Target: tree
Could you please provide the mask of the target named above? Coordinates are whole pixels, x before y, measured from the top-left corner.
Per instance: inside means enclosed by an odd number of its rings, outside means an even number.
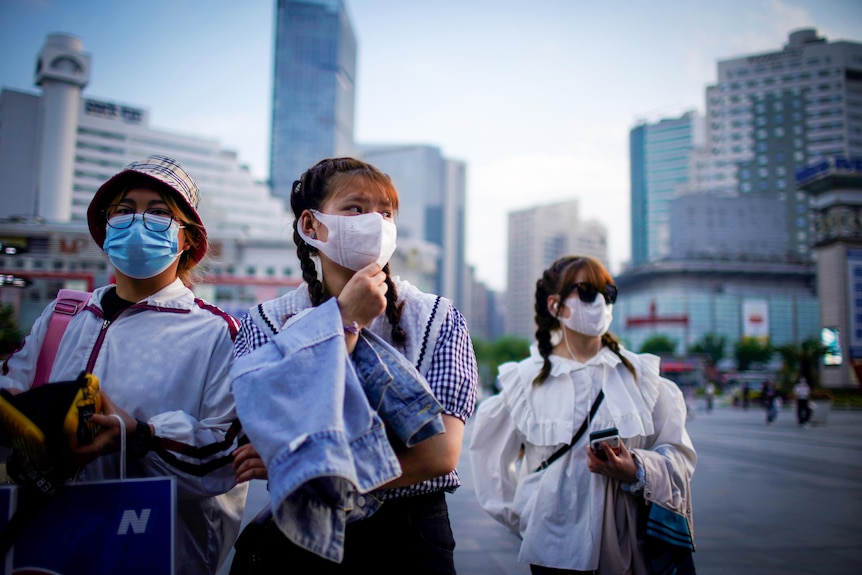
[[[511,361],[516,361],[529,357],[529,340],[513,336],[504,336],[490,343],[477,339],[473,339],[474,350],[476,354],[481,386],[493,392],[499,365]]]
[[[665,335],[661,334],[655,334],[644,341],[639,350],[640,353],[649,353],[659,355],[673,353],[677,347],[677,342]]]
[[[767,363],[773,354],[772,346],[767,339],[765,342],[757,338],[749,337],[743,337],[741,340],[737,341],[734,347],[734,352],[737,363],[737,367],[738,371],[748,371],[754,363]]]
[[[782,358],[781,380],[788,385],[793,385],[800,377],[805,377],[812,389],[819,386],[819,364],[826,349],[817,338],[809,338],[798,344],[791,343],[780,346],[776,349]]]
[[[706,354],[709,358],[712,365],[715,366],[724,358],[725,348],[727,344],[727,337],[713,333],[707,333],[690,348],[688,352],[695,353]]]
[[[9,305],[0,305],[0,354],[8,354],[15,350],[20,344],[22,337],[15,316],[13,307]]]

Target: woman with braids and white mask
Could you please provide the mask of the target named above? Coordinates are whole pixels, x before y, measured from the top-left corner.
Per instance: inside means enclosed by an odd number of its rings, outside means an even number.
[[[660,376],[658,356],[628,352],[609,331],[617,289],[608,271],[594,258],[571,256],[554,261],[537,283],[535,299],[536,342],[528,359],[499,367],[500,393],[482,402],[477,411],[470,447],[476,494],[483,509],[521,538],[519,561],[529,564],[533,574],[560,573],[639,574],[657,573],[670,563],[681,573],[694,574],[690,478],[696,465],[696,454],[685,427],[686,411],[682,393],[674,383]],[[606,442],[598,442],[598,451],[590,450],[589,434],[615,427],[620,440],[618,450]]]
[[[298,573],[454,573],[453,541],[444,494],[461,485],[455,466],[459,458],[465,423],[474,410],[478,376],[473,349],[463,315],[445,298],[424,292],[390,274],[389,260],[395,248],[398,194],[390,178],[371,165],[353,158],[323,159],[295,181],[291,196],[295,241],[305,283],[293,291],[252,308],[242,321],[235,348],[233,386],[239,414],[252,443],[238,449],[235,456],[237,481],[266,477],[272,506],[268,541],[252,538],[256,556],[265,555],[264,563]],[[320,500],[308,519],[316,529],[299,519],[303,506],[290,506],[291,497],[300,491],[296,478],[323,476],[337,467],[343,479],[361,457],[341,457],[345,450],[357,449],[356,442],[344,440],[344,425],[339,421],[336,430],[324,427],[322,412],[332,417],[350,388],[343,382],[362,370],[344,366],[343,356],[357,365],[359,351],[371,341],[384,342],[375,349],[392,352],[428,391],[443,420],[438,433],[409,447],[393,436],[397,426],[387,421],[381,441],[397,456],[395,474],[375,465],[374,489],[356,494],[354,487],[337,484],[338,502],[353,501],[331,511]],[[329,537],[330,527],[346,518],[343,536]],[[235,558],[233,573],[259,572]],[[374,512],[356,517],[358,508],[377,501]],[[322,512],[327,514],[326,531],[317,522]],[[243,555],[243,536],[237,544],[237,558]],[[373,432],[362,441],[367,448]],[[314,497],[329,488],[315,490]]]

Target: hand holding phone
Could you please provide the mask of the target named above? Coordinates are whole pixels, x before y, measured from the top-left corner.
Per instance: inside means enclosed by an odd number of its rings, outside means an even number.
[[[601,459],[607,459],[606,454],[602,447],[602,443],[607,443],[612,450],[616,455],[620,455],[620,439],[617,427],[613,427],[589,433],[589,444],[591,449],[596,456]]]

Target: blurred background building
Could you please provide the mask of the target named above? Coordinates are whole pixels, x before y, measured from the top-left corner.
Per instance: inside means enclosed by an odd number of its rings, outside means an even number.
[[[654,123],[642,123],[630,131],[631,235],[631,265],[637,265],[667,257],[670,249],[671,202],[681,190],[690,184],[692,168],[692,154],[704,141],[703,118],[694,111],[690,111],[678,118],[660,120]]]
[[[300,282],[289,212],[284,206],[294,179],[321,158],[354,153],[389,173],[400,193],[399,238],[392,270],[421,288],[450,297],[465,314],[474,337],[491,340],[506,333],[532,340],[535,283],[554,258],[573,253],[593,255],[608,266],[608,232],[600,222],[581,220],[577,197],[552,204],[541,203],[508,214],[507,291],[499,294],[475,279],[465,255],[469,165],[426,143],[355,143],[353,132],[357,43],[344,0],[276,0],[270,182],[256,181],[234,152],[213,140],[150,128],[147,108],[84,93],[93,70],[81,39],[61,34],[48,36],[39,56],[34,91],[3,89],[0,101],[0,301],[13,304],[24,330],[60,287],[92,287],[111,280],[110,264],[91,243],[84,220],[85,209],[98,186],[130,161],[156,152],[173,156],[189,169],[204,191],[201,209],[214,246],[196,290],[231,313],[240,314],[249,306],[293,288]],[[826,163],[836,170],[862,155],[862,43],[846,41],[830,42],[811,28],[791,32],[786,44],[773,52],[740,56],[717,62],[717,84],[706,87],[705,116],[693,110],[674,117],[640,120],[630,131],[631,263],[616,279],[621,289],[612,328],[633,349],[659,333],[673,338],[681,355],[708,334],[724,335],[731,343],[747,336],[768,337],[774,345],[819,337],[826,326],[843,334],[840,351],[853,362],[857,357],[852,308],[827,311],[821,298],[834,292],[833,277],[853,278],[858,247],[844,235],[840,241],[825,240],[826,231],[856,217],[855,196],[843,188],[793,177]],[[830,385],[850,385],[854,373],[845,369]]]
[[[708,334],[723,335],[731,344],[745,337],[763,335],[775,346],[820,338],[822,281],[818,285],[816,260],[813,255],[812,196],[796,186],[795,173],[809,166],[833,158],[859,156],[862,145],[862,44],[847,41],[829,42],[812,29],[793,31],[779,51],[738,57],[717,63],[717,84],[706,88],[705,141],[698,137],[697,116],[691,114],[638,125],[631,130],[632,263],[617,279],[621,289],[612,329],[635,349],[652,336],[663,334],[675,341],[680,355]]]
[[[270,176],[273,195],[282,199],[288,207],[292,184],[307,169],[323,158],[335,156],[352,155],[354,151],[354,121],[357,43],[344,0],[277,0],[276,14],[270,155]]]
[[[594,257],[608,267],[607,231],[604,225],[594,220],[582,221],[579,214],[579,204],[577,199],[511,212],[508,218],[507,279],[505,333],[533,340],[535,331],[534,310],[536,283],[541,277],[544,270],[558,258],[570,254],[580,254]]]

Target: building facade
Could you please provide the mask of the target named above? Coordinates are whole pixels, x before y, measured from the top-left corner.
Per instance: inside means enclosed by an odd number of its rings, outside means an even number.
[[[737,197],[717,196],[709,194],[692,194],[678,197],[670,203],[669,222],[670,245],[669,260],[711,260],[747,262],[752,261],[774,262],[786,260],[786,213],[779,199],[763,195],[752,195]]]
[[[678,118],[664,119],[654,123],[643,123],[630,130],[631,239],[631,265],[638,265],[667,258],[670,250],[671,201],[691,185],[692,154],[696,147],[703,144],[703,119],[693,110]]]
[[[862,381],[862,157],[847,158],[841,156],[821,161],[796,173],[796,180],[800,188],[811,196],[814,231],[812,241],[817,263],[818,289],[821,298],[820,313],[820,339],[825,351],[820,368],[821,382],[826,387],[858,387]]]
[[[725,357],[733,358],[733,345],[744,337],[767,337],[774,346],[799,342],[819,335],[819,307],[816,291],[816,276],[812,266],[803,264],[704,260],[658,262],[627,271],[615,278],[619,289],[611,331],[621,338],[630,349],[637,351],[647,339],[657,335],[663,335],[676,342],[676,354],[683,355],[707,334],[723,336],[726,340]]]
[[[756,194],[775,196],[782,201],[786,215],[788,257],[807,260],[811,257],[811,232],[808,194],[796,189],[794,175],[797,170],[824,159],[836,156],[855,157],[862,154],[862,43],[846,41],[829,42],[813,29],[803,29],[791,32],[787,44],[779,51],[734,58],[718,62],[717,83],[706,90],[707,149],[710,176],[703,179],[708,191],[735,195]]]
[[[39,56],[46,61],[37,70],[36,81],[42,86],[42,94],[5,89],[0,92],[0,245],[4,246],[0,260],[0,275],[11,279],[0,283],[0,300],[15,307],[23,331],[60,288],[91,289],[112,280],[113,271],[104,254],[91,241],[86,222],[86,209],[99,186],[129,163],[155,153],[171,156],[189,170],[203,192],[199,212],[207,226],[211,251],[200,267],[201,274],[196,290],[207,293],[211,301],[234,313],[241,313],[256,302],[295,287],[302,280],[291,232],[292,218],[278,199],[271,197],[267,184],[255,180],[234,153],[212,140],[154,130],[149,125],[149,111],[140,107],[84,96],[80,86],[71,91],[62,86],[62,98],[53,97],[45,69],[58,62],[72,73],[88,60],[79,39],[52,34]],[[70,143],[46,154],[44,140],[69,131],[73,136]]]
[[[353,154],[356,68],[356,41],[344,0],[277,0],[276,18],[270,158],[271,193],[287,203],[293,183],[307,169],[320,160],[328,157]]]
[[[452,299],[461,310],[466,312],[468,283],[466,272],[466,165],[462,162],[444,157],[438,147],[426,145],[361,145],[361,158],[389,175],[399,194],[399,207],[397,218],[399,241],[426,242],[437,247],[436,277],[429,290]]]
[[[607,239],[607,231],[604,225],[594,220],[582,221],[579,216],[579,205],[577,200],[563,202],[535,207],[508,213],[507,283],[505,318],[506,334],[522,337],[532,341],[535,333],[534,311],[536,282],[541,278],[543,271],[559,257],[573,254],[591,256],[602,262],[605,267],[609,267]]]

